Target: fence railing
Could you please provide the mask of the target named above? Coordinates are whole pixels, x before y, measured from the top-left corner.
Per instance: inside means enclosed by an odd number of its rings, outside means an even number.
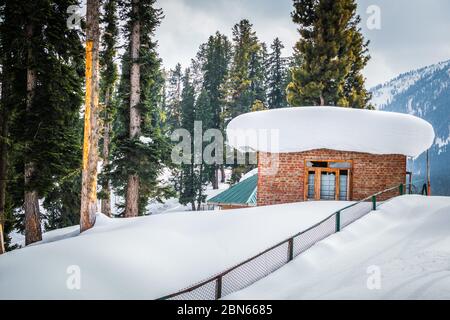
[[[326,218],[312,226],[248,259],[228,269],[205,280],[178,292],[161,298],[158,300],[216,300],[237,291],[244,289],[257,281],[267,276],[286,264],[318,242],[339,231],[370,212],[377,209],[380,198],[386,201],[398,195],[402,195],[406,192],[411,194],[419,190],[412,184],[402,184],[379,192],[345,207],[335,212]]]

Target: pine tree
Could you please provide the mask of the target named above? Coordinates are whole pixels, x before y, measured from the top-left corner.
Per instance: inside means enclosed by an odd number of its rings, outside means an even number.
[[[168,79],[167,98],[167,110],[168,124],[173,128],[178,128],[181,123],[181,107],[180,109],[182,86],[182,80],[183,76],[182,74],[181,65],[178,63],[173,70],[169,71]]]
[[[116,63],[114,62],[116,55],[116,49],[118,38],[118,23],[116,14],[117,6],[117,0],[107,0],[104,5],[104,16],[102,21],[105,25],[105,30],[102,39],[102,49],[100,53],[101,78],[100,87],[100,99],[103,106],[103,109],[100,115],[103,125],[103,136],[100,142],[102,149],[103,168],[108,168],[110,155],[111,127],[111,123],[116,111],[116,106],[113,100],[116,82],[118,76]],[[108,216],[111,216],[110,191],[110,181],[106,176],[101,176],[102,192],[101,212]]]
[[[229,120],[239,115],[250,111],[256,99],[264,101],[263,91],[261,88],[263,81],[264,72],[260,67],[262,63],[263,53],[262,48],[251,23],[244,19],[234,26],[232,31],[233,35],[233,54],[231,67],[228,86],[229,102],[226,115],[226,120]]]
[[[24,214],[20,219],[25,228],[26,245],[41,239],[41,217],[38,200],[46,196],[55,185],[79,166],[80,152],[78,129],[74,124],[78,121],[81,96],[83,59],[79,30],[68,30],[67,23],[69,16],[66,8],[78,2],[69,0],[50,1],[42,0],[30,2],[24,5],[15,1],[4,0],[1,4],[3,17],[1,24],[2,41],[1,45],[2,57],[7,57],[8,65],[4,78],[9,80],[2,94],[2,101],[5,101],[10,119],[9,124],[9,134],[8,167],[7,208],[19,208],[23,203]]]
[[[186,69],[183,79],[183,88],[181,96],[181,126],[191,134],[191,153],[190,164],[181,163],[181,183],[180,198],[179,200],[181,204],[191,204],[192,210],[196,211],[196,193],[197,189],[196,184],[197,184],[196,167],[194,163],[194,124],[196,115],[195,114],[195,91],[190,78],[190,70]]]
[[[162,109],[163,91],[163,75],[160,66],[161,62],[156,53],[156,43],[153,39],[155,29],[160,23],[162,16],[162,10],[154,8],[155,0],[131,0],[123,2],[121,7],[122,19],[128,21],[125,29],[128,42],[126,51],[122,57],[122,67],[121,78],[118,90],[119,103],[117,116],[114,122],[115,134],[109,176],[119,195],[125,196],[125,206],[124,216],[131,217],[144,214],[145,207],[150,197],[159,199],[170,194],[170,189],[166,186],[162,186],[159,179],[162,170],[170,161],[170,145]]]
[[[271,46],[272,51],[269,56],[267,66],[268,82],[267,80],[268,95],[268,105],[270,109],[278,108],[282,108],[287,107],[286,89],[287,83],[287,69],[286,60],[282,56],[282,50],[284,47],[282,43],[279,38],[275,38]]]
[[[261,108],[261,105],[266,105],[266,90],[265,86],[266,80],[266,72],[265,67],[267,56],[267,50],[264,44],[260,43],[254,31],[251,23],[247,20],[242,20],[233,27],[233,54],[229,78],[227,86],[228,90],[228,101],[227,108],[224,114],[224,120],[227,122],[239,115],[251,111],[255,108]],[[248,171],[252,166],[246,165],[240,165],[234,164],[231,179],[232,183],[239,181],[241,174]]]
[[[200,91],[202,93],[199,98],[198,111],[199,116],[197,120],[202,121],[204,128],[212,128],[224,131],[225,127],[223,115],[226,104],[226,82],[228,77],[231,58],[231,44],[225,35],[216,32],[216,34],[209,37],[208,42],[202,45],[197,55],[197,59],[201,65],[203,76],[203,80]],[[204,165],[203,173],[209,176],[209,180],[212,184],[214,189],[218,189],[218,171],[219,165],[215,164],[213,167]],[[223,173],[223,164],[220,167]],[[224,173],[221,178],[224,179]]]
[[[296,45],[297,52],[301,53],[301,64],[292,69],[292,81],[288,86],[288,102],[293,105],[330,105],[346,107],[363,108],[369,107],[370,95],[364,87],[364,79],[360,72],[369,61],[368,50],[368,42],[364,41],[359,26],[360,18],[356,13],[357,6],[354,0],[294,0],[293,21],[298,24],[301,39]]]
[[[250,91],[251,100],[250,103],[252,110],[255,104],[259,105],[261,104],[265,105],[267,100],[266,91],[267,91],[266,84],[267,80],[266,73],[266,68],[268,57],[267,47],[265,43],[260,43],[260,50],[251,53],[251,57],[249,67]]]

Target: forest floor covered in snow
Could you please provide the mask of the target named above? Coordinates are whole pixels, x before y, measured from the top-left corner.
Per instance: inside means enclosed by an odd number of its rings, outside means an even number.
[[[262,280],[243,290],[227,297],[231,299],[450,299],[450,197],[403,196],[381,205],[379,210],[362,218],[341,231],[320,242],[288,264]]]
[[[310,202],[224,211],[178,212],[125,219],[111,219],[99,214],[94,228],[79,235],[77,226],[53,231],[46,233],[42,242],[4,254],[0,258],[0,299],[155,299],[177,291],[233,266],[327,217],[333,212],[347,205],[348,202]],[[79,289],[67,284],[79,274]]]

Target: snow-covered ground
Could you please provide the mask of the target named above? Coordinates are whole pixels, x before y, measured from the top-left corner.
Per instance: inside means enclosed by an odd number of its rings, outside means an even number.
[[[331,236],[313,247],[279,270],[251,286],[226,298],[233,299],[450,299],[450,197],[402,196],[382,205],[379,210],[364,217],[337,234]]]
[[[0,255],[0,299],[147,299],[158,298],[184,288],[224,270],[307,228],[348,204],[347,202],[307,202],[302,203],[222,211],[186,212],[163,214],[127,219],[111,219],[99,214],[94,228],[82,234],[78,234],[78,227],[73,227],[52,231],[44,235],[44,242]],[[80,280],[81,286],[79,290],[70,285],[75,278]]]

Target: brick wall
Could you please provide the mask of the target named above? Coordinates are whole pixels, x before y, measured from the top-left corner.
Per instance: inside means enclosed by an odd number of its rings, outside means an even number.
[[[305,160],[352,160],[353,165],[351,175],[350,200],[360,200],[374,193],[405,182],[406,166],[406,156],[400,155],[377,155],[365,153],[339,151],[324,149],[319,149],[297,153],[284,153],[275,155],[266,153],[258,153],[258,186],[257,201],[259,206],[304,201],[304,190]],[[377,200],[382,200],[396,194],[396,190],[391,193],[382,196]],[[276,171],[273,164],[275,156],[278,156],[278,166]]]

